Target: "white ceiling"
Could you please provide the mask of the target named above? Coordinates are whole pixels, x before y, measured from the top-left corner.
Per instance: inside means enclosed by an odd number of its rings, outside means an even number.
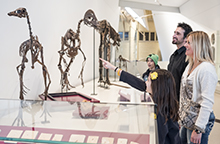
[[[186,3],[186,2],[190,0],[119,0],[119,5],[122,7],[130,7],[138,9],[138,8],[140,9],[144,9],[158,11],[163,11],[174,12],[178,12],[179,14],[180,10],[179,12],[179,7]]]
[[[119,0],[119,6],[124,7],[129,7],[137,9],[142,9],[156,11],[171,12],[180,13],[186,17],[206,27],[216,31],[216,30],[220,30],[220,0]]]
[[[188,1],[190,0],[118,0],[121,1],[134,2],[148,4],[160,5],[164,6],[179,7]]]

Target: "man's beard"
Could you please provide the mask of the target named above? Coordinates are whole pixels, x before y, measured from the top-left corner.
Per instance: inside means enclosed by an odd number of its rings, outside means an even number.
[[[176,41],[172,41],[172,44],[177,44],[177,42]]]
[[[178,44],[178,38],[177,40],[176,38],[172,40],[172,44]]]

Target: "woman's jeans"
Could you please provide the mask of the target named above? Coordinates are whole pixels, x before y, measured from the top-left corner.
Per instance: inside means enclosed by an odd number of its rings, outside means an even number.
[[[202,133],[201,142],[201,144],[208,144],[208,137],[213,126],[214,125],[215,117],[213,112],[211,112],[210,115],[208,124],[206,126],[205,133]],[[184,127],[181,127],[180,132],[180,136],[182,144],[195,144],[191,142],[190,142],[192,130],[190,130]]]

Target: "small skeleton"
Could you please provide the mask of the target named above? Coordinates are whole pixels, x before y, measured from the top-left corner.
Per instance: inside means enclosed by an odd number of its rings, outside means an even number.
[[[110,47],[111,43],[112,45],[117,47],[120,46],[120,37],[118,33],[111,27],[110,23],[105,20],[99,21],[97,19],[94,12],[92,10],[88,10],[85,14],[84,17],[84,24],[90,27],[92,27],[97,30],[100,34],[100,39],[99,54],[99,58],[103,58],[105,53],[107,56],[107,61],[110,61]],[[105,85],[106,83],[110,85],[111,84],[109,80],[109,72],[107,68],[106,72],[106,79],[104,82],[102,73],[103,69],[103,65],[101,61],[99,63],[99,82],[103,82]],[[105,52],[106,49],[106,54]]]
[[[83,76],[83,72],[86,60],[85,54],[83,52],[80,47],[81,45],[81,41],[79,37],[80,33],[80,24],[81,24],[83,20],[80,20],[78,23],[78,28],[76,33],[71,29],[67,30],[66,34],[61,39],[61,50],[57,52],[60,54],[59,64],[58,62],[58,67],[61,73],[61,79],[62,91],[66,86],[66,90],[70,90],[70,86],[71,88],[75,88],[69,82],[68,78],[68,74],[70,69],[70,67],[72,63],[75,58],[75,57],[78,53],[78,49],[81,52],[84,58],[84,61],[83,61],[81,70],[79,75],[78,78],[81,78],[81,83],[84,88]],[[66,59],[64,58],[64,54],[65,55],[70,58],[68,65]],[[62,62],[63,62],[65,66],[65,70],[63,70],[62,66]]]
[[[24,96],[27,92],[24,89],[24,88],[29,89],[24,85],[23,80],[23,76],[25,68],[25,63],[29,62],[26,56],[27,52],[30,51],[31,53],[31,59],[32,64],[31,68],[34,69],[34,65],[36,61],[37,62],[42,66],[43,75],[44,79],[45,89],[43,95],[45,95],[45,101],[47,98],[48,94],[48,90],[51,82],[49,74],[47,68],[44,63],[43,52],[43,48],[39,41],[37,36],[34,37],[32,34],[30,22],[28,13],[26,9],[24,8],[19,8],[14,11],[8,13],[9,16],[13,16],[21,18],[27,18],[27,21],[29,29],[30,39],[29,39],[25,41],[20,45],[19,54],[22,58],[22,60],[21,64],[16,67],[17,71],[19,75],[20,83],[20,99],[23,100],[24,98],[23,94]],[[38,58],[39,54],[40,56],[41,62]],[[47,82],[47,77],[49,82],[48,84]]]
[[[123,67],[121,66],[125,67],[125,68],[127,72],[127,62],[131,62],[130,61],[122,57],[122,55],[119,55],[118,59],[116,60],[119,60],[119,68],[121,68]],[[121,64],[122,62],[122,65]]]

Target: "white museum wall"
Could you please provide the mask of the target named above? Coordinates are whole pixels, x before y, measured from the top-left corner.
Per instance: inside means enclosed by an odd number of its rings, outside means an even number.
[[[63,36],[70,27],[75,33],[76,31],[79,20],[82,19],[85,13],[88,9],[92,9],[95,13],[98,20],[106,19],[117,32],[119,20],[118,15],[119,13],[118,0],[109,1],[107,0],[84,0],[80,1],[76,0],[37,0],[39,1],[21,0],[20,1],[12,0],[2,1],[0,7],[0,13],[1,25],[0,29],[1,51],[0,55],[1,65],[1,73],[0,77],[1,81],[0,83],[1,91],[0,98],[19,99],[19,85],[20,87],[19,76],[15,68],[21,63],[22,57],[19,56],[19,47],[21,43],[29,39],[29,31],[26,19],[20,19],[16,17],[9,17],[7,13],[20,7],[26,7],[30,18],[33,35],[37,35],[44,49],[44,60],[49,72],[51,80],[51,84],[48,93],[61,92],[60,85],[60,72],[57,66],[59,60],[59,56],[58,52],[61,48],[61,36]],[[30,54],[26,54],[29,61],[26,65],[23,78],[25,86],[31,90],[26,90],[27,92],[25,99],[37,99],[39,94],[43,93],[44,89],[44,85],[42,71],[40,64],[35,63],[35,68],[31,70],[31,58]],[[83,74],[84,82],[91,80],[93,76],[93,29],[88,27],[82,23],[80,36],[81,40],[81,48],[85,54],[87,59]],[[74,86],[80,85],[82,81],[78,78],[83,60],[80,50],[71,66],[69,79],[70,83]],[[98,75],[98,49],[100,41],[98,32],[95,32],[95,70],[96,78]]]
[[[169,58],[171,54],[175,51],[177,47],[175,47],[177,46],[172,44],[172,38],[173,34],[176,29],[178,23],[180,22],[184,22],[190,25],[194,31],[197,30],[205,31],[205,32],[209,34],[214,31],[212,29],[197,23],[193,21],[179,13],[161,12],[153,11],[153,16],[156,29],[158,37],[158,39],[161,51],[162,59],[163,57],[162,61],[169,61]]]
[[[188,1],[181,6],[180,9],[181,14],[182,14],[192,20],[198,23],[202,24],[207,27],[211,28],[216,31],[216,30],[220,30],[220,15],[219,17],[220,9],[220,1],[218,0],[190,0],[192,1]]]
[[[220,15],[219,17],[220,9],[220,1],[218,0],[208,0],[210,1],[202,0],[192,0],[194,1],[189,1],[180,7],[180,10],[183,15],[193,20],[198,23],[202,23],[205,26],[209,27],[213,29],[212,33],[210,35],[213,33],[215,33],[215,42],[213,46],[215,47],[215,64],[218,77],[218,80],[220,80],[220,56],[219,58],[220,52],[220,33],[219,35],[220,27]],[[189,7],[195,7],[190,9],[189,8]],[[200,3],[199,7],[198,4],[198,3]]]

